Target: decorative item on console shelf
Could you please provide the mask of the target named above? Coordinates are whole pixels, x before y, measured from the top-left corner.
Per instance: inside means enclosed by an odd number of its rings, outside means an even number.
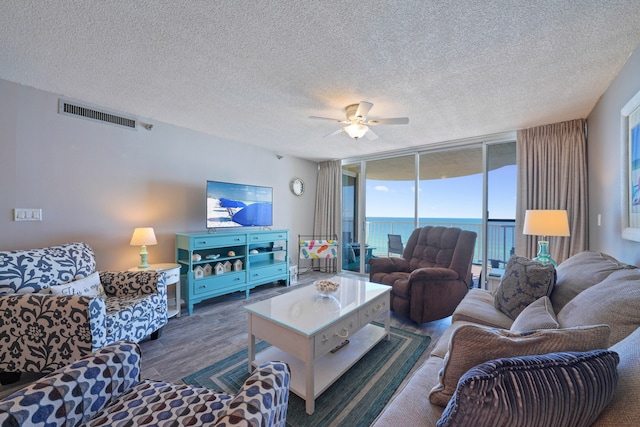
[[[337,272],[337,259],[339,251],[339,242],[335,233],[331,235],[298,235],[299,246],[298,275],[310,271]],[[302,260],[308,260],[308,265],[302,265]]]

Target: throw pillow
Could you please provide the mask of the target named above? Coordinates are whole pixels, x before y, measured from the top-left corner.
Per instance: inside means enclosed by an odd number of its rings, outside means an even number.
[[[93,297],[98,296],[105,297],[105,290],[100,282],[99,272],[94,272],[94,273],[86,277],[63,284],[50,287],[52,295],[72,295],[91,296]]]
[[[513,323],[510,329],[512,332],[536,330],[541,329],[556,329],[560,327],[555,314],[549,297],[543,296],[525,308],[518,316]]]
[[[496,290],[494,297],[494,306],[513,319],[514,319],[531,303],[543,296],[549,296],[553,290],[556,278],[556,274],[554,266],[550,264],[544,265],[524,257],[513,255],[508,262],[500,284]]]
[[[615,344],[640,327],[640,269],[631,270],[627,269],[613,272],[600,283],[583,291],[568,303],[564,307],[556,316],[561,327],[568,327],[598,324],[608,324],[611,329],[610,345]]]
[[[555,352],[580,351],[580,352],[607,348],[610,330],[608,325],[600,325],[562,329],[545,329],[520,333],[516,333],[502,329],[491,329],[475,325],[462,325],[454,331],[450,339],[448,352],[445,356],[442,369],[439,374],[439,383],[431,391],[429,397],[431,403],[445,407],[455,392],[458,381],[469,369],[489,360],[502,358],[544,354]]]
[[[545,427],[551,425],[559,427],[591,425],[613,397],[618,382],[617,367],[619,360],[618,354],[612,351],[598,350],[584,353],[555,353],[538,356],[499,359],[484,363],[468,371],[461,379],[454,395],[437,423],[437,427],[464,426],[484,427],[503,426]]]

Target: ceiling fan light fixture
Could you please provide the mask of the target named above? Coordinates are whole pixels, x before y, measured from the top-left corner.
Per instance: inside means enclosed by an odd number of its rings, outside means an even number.
[[[345,127],[344,126],[344,130],[351,138],[358,139],[362,137],[366,134],[369,129],[366,125],[355,123],[350,125]]]

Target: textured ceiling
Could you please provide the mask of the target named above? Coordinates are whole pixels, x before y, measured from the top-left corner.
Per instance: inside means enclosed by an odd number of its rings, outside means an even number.
[[[229,141],[263,146],[277,153],[316,160],[344,158],[508,131],[587,116],[640,40],[640,0],[614,0],[360,1],[235,1],[166,1],[3,0],[0,4],[0,78],[154,121],[169,123],[201,131]],[[340,126],[327,121],[309,120],[309,115],[344,118],[344,106],[364,100],[374,103],[369,118],[409,116],[409,125],[376,126],[377,140],[352,140],[344,134],[322,138]]]

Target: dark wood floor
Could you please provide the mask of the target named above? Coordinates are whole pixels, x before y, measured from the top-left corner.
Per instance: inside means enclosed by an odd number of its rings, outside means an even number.
[[[142,377],[180,383],[182,378],[212,364],[221,359],[247,347],[248,336],[247,329],[247,313],[242,307],[247,304],[272,297],[291,290],[296,287],[308,285],[321,278],[330,278],[333,274],[314,272],[308,272],[299,276],[298,283],[288,287],[275,283],[261,286],[252,290],[249,298],[245,300],[245,293],[241,292],[212,299],[196,305],[190,317],[184,307],[181,318],[172,318],[164,328],[162,335],[158,340],[143,340],[140,344],[143,353],[142,364]],[[400,318],[392,312],[390,325],[410,331],[431,336],[432,340],[430,345],[416,365],[414,370],[427,358],[433,344],[450,324],[449,318],[420,325],[408,320]],[[12,386],[0,386],[0,397],[7,394],[35,378],[24,375],[20,383]]]

